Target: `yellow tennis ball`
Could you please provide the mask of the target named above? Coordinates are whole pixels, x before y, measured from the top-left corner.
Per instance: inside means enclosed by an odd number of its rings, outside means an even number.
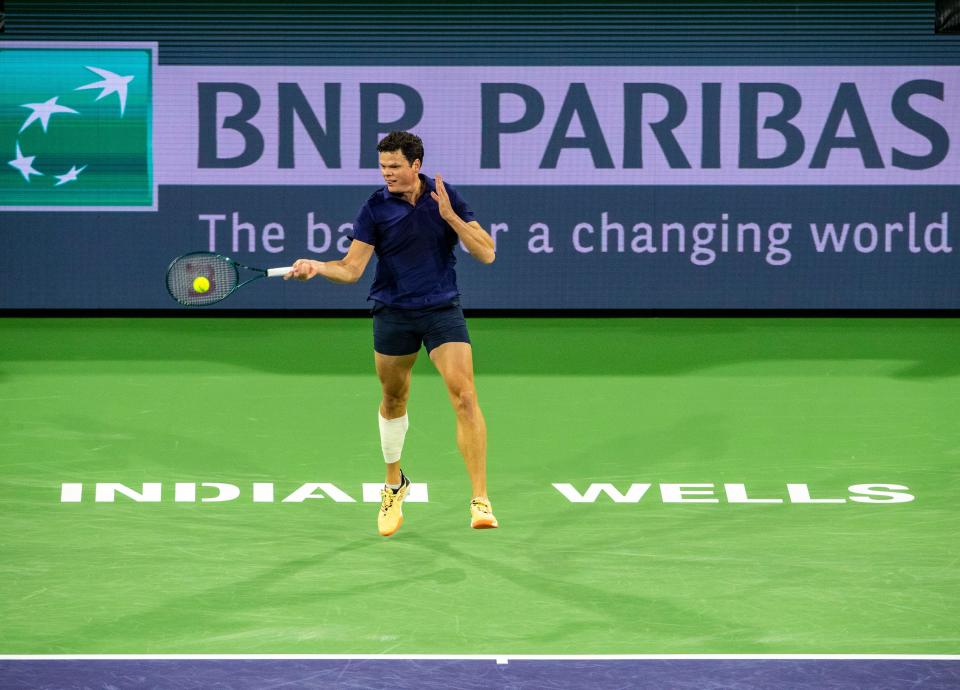
[[[193,282],[193,288],[196,293],[204,293],[208,291],[210,287],[210,283],[208,279],[203,276],[198,276]]]

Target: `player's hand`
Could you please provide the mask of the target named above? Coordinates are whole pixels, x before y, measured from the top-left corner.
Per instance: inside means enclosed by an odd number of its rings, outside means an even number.
[[[320,273],[320,262],[307,259],[298,259],[292,266],[292,270],[283,277],[284,280],[294,279],[302,281],[309,280]]]
[[[435,183],[436,191],[431,192],[431,196],[438,205],[440,214],[443,219],[449,221],[456,216],[442,180],[442,176],[438,174],[435,179]]]

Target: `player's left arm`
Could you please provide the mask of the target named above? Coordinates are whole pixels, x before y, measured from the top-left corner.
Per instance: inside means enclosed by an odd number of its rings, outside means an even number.
[[[495,244],[493,239],[485,229],[476,221],[465,222],[455,211],[441,177],[438,173],[436,177],[436,191],[431,193],[432,198],[437,202],[441,216],[457,234],[465,247],[473,257],[485,264],[491,264],[495,258]]]

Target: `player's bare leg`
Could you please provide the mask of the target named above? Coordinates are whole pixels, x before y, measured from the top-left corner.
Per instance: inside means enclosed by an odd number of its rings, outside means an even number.
[[[383,394],[379,410],[381,442],[386,466],[386,484],[381,492],[381,506],[378,515],[378,530],[382,536],[392,536],[403,523],[402,503],[410,488],[410,482],[401,471],[400,466],[404,437],[407,429],[406,404],[409,397],[411,371],[417,355],[391,356],[375,353],[376,367]]]
[[[438,346],[432,350],[430,356],[444,380],[456,415],[457,443],[464,460],[471,483],[473,500],[472,507],[474,516],[473,527],[496,527],[497,523],[490,508],[486,482],[486,456],[487,434],[485,420],[478,402],[473,373],[472,350],[470,343],[450,342]],[[484,513],[484,517],[478,517],[478,510]]]
[[[406,414],[407,403],[409,396],[412,369],[417,357],[417,353],[399,356],[392,356],[375,353],[376,370],[381,383],[382,393],[382,399],[380,405],[380,414],[385,418],[390,420],[402,417]],[[400,464],[399,460],[391,463],[386,463],[386,484],[398,484],[401,480]]]

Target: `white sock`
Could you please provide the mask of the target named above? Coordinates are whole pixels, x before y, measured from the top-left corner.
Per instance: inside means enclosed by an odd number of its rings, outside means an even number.
[[[399,461],[402,453],[405,435],[409,425],[408,416],[406,413],[401,417],[389,420],[384,417],[378,412],[382,451],[385,463],[389,464]]]

